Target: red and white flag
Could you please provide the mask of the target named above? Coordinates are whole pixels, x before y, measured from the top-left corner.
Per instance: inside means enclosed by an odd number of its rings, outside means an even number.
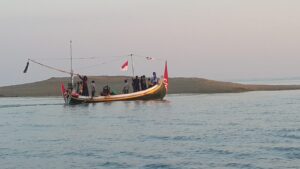
[[[121,67],[121,71],[127,71],[128,69],[128,59]]]
[[[168,71],[167,60],[165,63],[164,77],[164,83],[166,91],[167,93],[168,91],[169,82],[168,75]]]

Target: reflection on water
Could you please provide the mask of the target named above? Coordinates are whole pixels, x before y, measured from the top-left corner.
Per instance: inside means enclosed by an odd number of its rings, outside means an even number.
[[[0,98],[0,160],[1,168],[295,168],[299,168],[300,164],[300,91],[282,91],[280,92],[254,92],[234,94],[170,95],[164,101],[136,101],[112,102],[93,104],[86,104],[70,106],[63,104],[62,98]]]

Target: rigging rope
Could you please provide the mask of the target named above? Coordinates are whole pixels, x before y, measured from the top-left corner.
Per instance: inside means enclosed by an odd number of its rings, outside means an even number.
[[[28,59],[28,61],[30,61],[34,63],[38,64],[44,67],[54,70],[64,73],[69,74],[71,75],[72,73],[71,72],[60,69],[50,66],[46,65],[31,59]],[[73,74],[75,74],[74,72]]]
[[[32,59],[28,59],[28,62],[23,72],[26,73],[29,65],[29,61],[30,61],[39,65],[47,68],[50,69],[63,73],[71,75],[72,73],[68,71],[57,68],[38,62],[37,61]],[[112,56],[114,58],[108,61],[102,62],[98,64],[96,64],[89,66],[79,68],[80,70],[89,68],[101,65],[106,64],[119,60],[121,58],[131,56],[131,53],[130,55],[126,55]],[[163,60],[159,58],[147,57],[135,54],[134,56],[138,58],[142,58],[148,60]],[[101,57],[89,57],[83,58],[85,57],[74,58],[76,59],[98,59]],[[58,58],[58,60],[61,59],[59,60],[67,59],[71,59],[69,58]],[[78,74],[73,72],[73,75],[78,75]],[[54,59],[56,58],[52,58],[50,59]]]
[[[119,58],[131,56],[130,54],[128,55],[129,54],[126,54],[122,55],[115,56],[103,57],[99,57],[95,56],[87,57],[76,57],[71,59],[75,60],[92,60],[108,58]],[[149,60],[164,60],[166,59],[155,57],[151,57],[143,55],[135,54],[132,55],[132,56],[137,58],[141,58]],[[31,58],[35,60],[37,59],[38,60],[70,60],[70,58],[51,58],[39,57],[37,58]]]
[[[98,57],[93,56],[89,57],[74,57],[71,59],[76,60],[93,60],[106,58],[108,57]],[[58,58],[51,58],[40,57],[36,58],[32,58],[32,59],[45,60],[70,60],[70,58],[60,58],[62,57]],[[128,56],[126,55],[119,55],[117,56],[108,56],[110,57],[117,58],[125,56]]]
[[[83,70],[81,69],[87,69],[101,65],[111,63],[116,61],[120,59],[119,58],[115,58],[108,61],[102,62],[101,63],[88,66],[80,67],[79,69]]]

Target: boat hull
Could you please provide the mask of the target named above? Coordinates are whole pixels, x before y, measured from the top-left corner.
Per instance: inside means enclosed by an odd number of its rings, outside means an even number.
[[[165,97],[166,93],[166,90],[165,85],[163,81],[160,81],[160,83],[148,89],[142,91],[126,94],[113,95],[105,96],[99,96],[91,98],[92,97],[80,96],[73,96],[70,94],[66,96],[66,103],[72,105],[76,104],[89,103],[107,102],[118,101],[122,101],[141,100],[161,100]]]

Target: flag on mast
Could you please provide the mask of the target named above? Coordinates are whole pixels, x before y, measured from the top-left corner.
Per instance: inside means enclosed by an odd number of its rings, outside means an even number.
[[[121,67],[121,71],[127,71],[128,69],[128,59]]]
[[[169,83],[168,78],[168,73],[167,60],[165,63],[164,77],[164,83],[166,91],[167,93],[168,91],[168,87]]]

